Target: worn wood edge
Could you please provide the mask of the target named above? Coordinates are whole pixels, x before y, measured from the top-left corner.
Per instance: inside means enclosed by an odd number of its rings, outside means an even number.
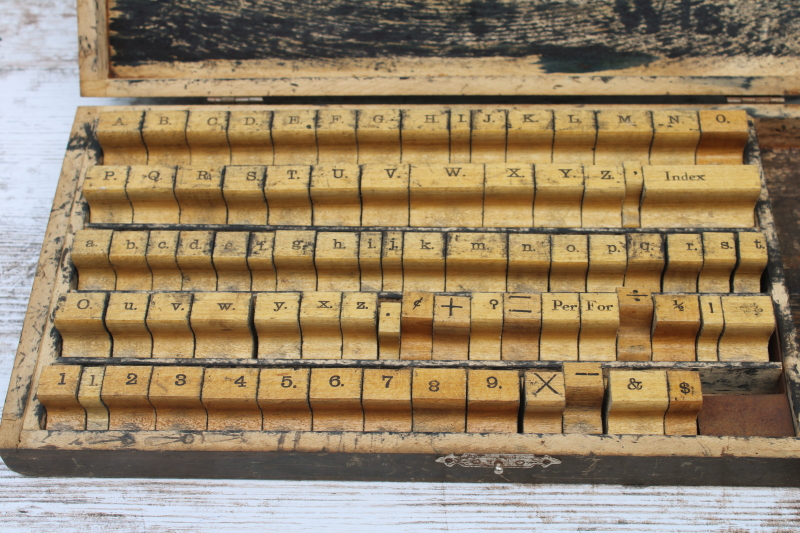
[[[108,54],[109,50],[107,32],[107,6],[105,0],[78,0],[77,4],[79,49],[78,53],[80,81],[88,80],[106,80],[109,76]]]

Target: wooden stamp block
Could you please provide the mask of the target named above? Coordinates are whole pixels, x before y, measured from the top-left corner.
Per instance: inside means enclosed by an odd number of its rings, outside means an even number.
[[[608,399],[606,410],[607,434],[637,434],[664,435],[664,415],[669,405],[669,397],[666,372],[662,370],[643,370],[635,371],[609,370]]]
[[[731,274],[736,265],[736,242],[734,233],[718,233],[706,232],[702,234],[703,266],[698,279],[698,292],[731,292]]]
[[[586,283],[586,290],[590,292],[615,292],[618,288],[623,286],[627,265],[627,248],[625,235],[614,235],[592,234],[589,238],[589,262]]]
[[[318,163],[323,164],[358,164],[358,150],[356,136],[356,111],[340,109],[321,109],[317,112],[316,125],[316,139],[318,154]]]
[[[147,150],[148,158],[147,165],[189,165],[191,160],[185,132],[188,119],[188,111],[171,111],[151,110],[146,112],[142,129],[142,138]]]
[[[520,406],[520,377],[517,370],[486,370],[468,369],[468,390],[466,432],[471,433],[517,433],[518,427],[518,417]]]
[[[153,343],[152,358],[190,358],[194,356],[195,341],[193,332],[190,326],[190,314],[192,305],[193,293],[187,292],[175,292],[171,293],[156,293],[151,296],[146,322],[147,327],[151,334]]]
[[[624,284],[625,288],[645,290],[660,293],[662,273],[665,265],[665,242],[661,234],[655,234],[636,233],[627,235],[627,265]]]
[[[564,377],[562,372],[526,371],[524,375],[524,399],[525,403],[522,424],[524,433],[551,433],[555,434],[562,433],[563,414],[565,407],[565,394]]]
[[[182,275],[177,263],[177,248],[180,235],[178,231],[168,231],[154,230],[149,232],[149,236],[145,258],[152,275],[152,290],[157,291],[176,291],[181,289],[182,283]]]
[[[698,336],[696,346],[698,361],[718,361],[718,345],[719,339],[724,327],[724,322],[722,306],[720,297],[716,296],[700,295],[701,328]]]
[[[507,164],[486,164],[485,169],[485,182],[483,216],[483,227],[532,227],[533,221],[534,184],[533,170],[530,165],[520,164],[515,162]]]
[[[317,289],[321,291],[358,291],[360,287],[359,254],[359,234],[354,232],[318,232],[317,237],[314,258],[317,278]]]
[[[97,138],[103,150],[103,161],[105,165],[142,165],[147,164],[147,152],[142,137],[142,129],[144,118],[144,111],[102,111],[100,115],[96,131]]]
[[[624,175],[625,179],[625,196],[623,200],[622,211],[622,227],[627,228],[640,228],[640,206],[643,187],[643,173],[641,164],[637,161],[633,162],[623,162]]]
[[[313,110],[291,109],[293,110],[274,110],[272,126],[272,135],[275,165],[285,165],[289,164],[300,165],[304,164],[308,165],[317,163],[317,148],[315,127],[317,111]]]
[[[697,435],[698,431],[697,422],[697,417],[702,405],[702,386],[699,371],[671,370],[666,372],[667,376],[669,396],[669,406],[664,418],[664,434],[669,435]]]
[[[182,291],[213,291],[217,289],[217,274],[214,267],[212,254],[214,238],[214,231],[181,231],[176,252],[176,261],[181,271],[182,279]]]
[[[340,322],[342,341],[342,359],[378,359],[377,321],[378,305],[377,292],[346,292],[342,297]]]
[[[605,389],[601,367],[600,363],[582,363],[566,362],[563,365],[565,406],[563,413],[563,433],[568,434],[580,433],[585,434],[603,434],[602,409]]]
[[[342,359],[342,335],[340,321],[342,292],[304,292],[302,298],[299,316],[302,335],[302,359]]]
[[[588,235],[568,235],[551,235],[551,263],[549,281],[549,290],[555,292],[582,292],[586,290],[586,282],[589,260]]]
[[[310,195],[313,206],[313,224],[317,226],[359,226],[361,222],[360,169],[357,165],[316,165],[312,167],[310,189]]]
[[[582,167],[564,163],[551,165],[536,165],[535,173],[534,227],[571,228],[581,227],[581,208],[584,191],[584,177]]]
[[[542,300],[540,295],[535,293],[505,293],[503,299],[502,360],[536,360],[540,359],[539,345],[542,322]]]
[[[652,361],[696,361],[696,340],[700,327],[700,316],[699,301],[697,295],[654,295],[654,320],[652,334]]]
[[[255,368],[205,368],[201,400],[208,414],[208,431],[260,431],[262,427],[262,414],[257,401],[259,370]]]
[[[602,110],[597,112],[597,137],[594,158],[595,165],[612,165],[622,161],[635,160],[648,161],[650,148],[654,133],[651,112],[643,110],[639,111],[629,110]]]
[[[483,222],[484,166],[477,164],[420,164],[412,166],[410,178],[410,225],[414,227],[481,227]]]
[[[579,295],[575,293],[553,293],[542,295],[541,332],[539,347],[540,351],[539,360],[577,361],[579,356],[578,345],[578,338],[581,325]]]
[[[616,228],[623,227],[622,218],[622,212],[623,202],[626,195],[626,185],[623,166],[610,164],[606,166],[584,166],[584,192],[581,211],[582,228]]]
[[[227,209],[222,191],[223,184],[222,167],[203,167],[195,166],[193,167],[178,167],[177,172],[174,191],[175,196],[180,206],[180,224],[225,224],[227,220]]]
[[[507,233],[447,233],[447,240],[445,290],[451,292],[481,292],[506,291],[508,257]]]
[[[651,331],[653,322],[654,304],[650,290],[629,288],[617,288],[617,295],[619,306],[619,315],[620,323],[617,335],[617,360],[624,361],[650,361],[652,356],[651,339]]]
[[[178,224],[180,219],[180,208],[174,192],[176,176],[176,168],[167,166],[131,166],[129,172],[125,190],[133,210],[133,223],[140,224]]]
[[[224,178],[222,192],[227,208],[227,224],[266,225],[268,218],[268,210],[264,190],[266,179],[266,166],[227,166],[224,170]]]
[[[128,176],[129,168],[124,166],[94,166],[87,169],[83,184],[83,194],[89,205],[89,223],[131,223],[133,219],[133,210],[125,190]]]
[[[362,405],[364,413],[364,431],[371,432],[410,432],[412,428],[411,381],[411,369],[363,369],[363,380]]]
[[[86,412],[86,430],[93,431],[101,430],[102,431],[108,430],[109,420],[108,410],[102,401],[101,396],[102,385],[105,372],[105,367],[101,366],[94,366],[90,367],[84,367],[81,376],[80,386],[77,397],[79,402]]]
[[[362,368],[313,368],[311,372],[311,380],[309,392],[309,402],[313,415],[313,431],[364,431],[364,416],[361,404],[362,388]]]
[[[471,147],[471,161],[477,163],[504,163],[506,159],[507,109],[491,109],[487,110],[472,110]],[[451,125],[453,118],[451,113]]]
[[[109,260],[109,256],[113,233],[112,230],[90,230],[84,229],[76,231],[71,254],[71,260],[77,270],[78,276],[77,289],[82,290],[114,290],[116,283],[116,275]]]
[[[510,108],[508,112],[508,124],[506,154],[506,161],[511,162],[525,161],[536,165],[543,164],[548,164],[552,162],[552,157],[554,133],[554,125],[553,112],[549,110],[543,110],[535,108]]]
[[[544,234],[522,234],[510,233],[508,237],[508,257],[507,290],[511,292],[547,292],[549,284],[549,275],[551,263],[551,236]]]
[[[150,294],[144,293],[134,293],[112,292],[109,297],[105,317],[105,324],[113,340],[112,357],[143,358],[151,357],[152,349],[152,338],[146,324],[146,315],[148,310]]]
[[[107,299],[107,293],[85,293],[69,293],[61,297],[54,318],[54,325],[61,336],[62,348],[61,346],[61,357],[111,357],[111,339],[104,325],[103,321]]]
[[[301,355],[301,338],[299,314],[301,294],[296,292],[285,292],[283,293],[260,293],[255,296],[254,326],[258,337],[258,358],[281,359],[299,359]]]
[[[403,291],[445,291],[445,233],[412,233],[404,234],[402,259]],[[386,286],[386,265],[384,262],[384,291],[389,290]]]
[[[311,231],[277,230],[275,234],[273,257],[277,280],[276,287],[278,291],[299,290],[316,290],[317,284],[317,278],[314,263],[314,255],[317,232]]]
[[[45,367],[40,375],[38,388],[36,392],[36,398],[46,409],[47,415],[45,429],[50,430],[84,430],[86,426],[86,413],[78,398],[78,394],[81,377],[81,366],[75,365],[51,365]]]
[[[412,387],[413,432],[442,432],[463,433],[466,429],[467,380],[467,369],[449,368],[413,368]]]
[[[381,265],[383,281],[382,284],[382,290],[388,292],[398,292],[402,291],[404,287],[403,270],[403,261],[404,233],[399,231],[383,232],[381,255]]]
[[[473,293],[471,297],[471,307],[470,312],[471,320],[469,336],[469,360],[501,360],[501,344],[503,329],[503,293]]]
[[[149,390],[149,400],[156,412],[156,430],[187,430],[204,431],[207,426],[207,414],[201,399],[204,371],[203,367],[154,367]]]
[[[426,292],[409,292],[403,293],[401,323],[400,348],[400,359],[427,360],[431,359],[433,340],[434,294]]]
[[[571,110],[554,110],[554,122],[553,163],[588,164],[594,164],[594,151],[597,133],[595,111],[569,109]]]
[[[769,361],[768,342],[775,330],[775,316],[771,296],[745,295],[747,296],[725,296],[721,298],[725,326],[719,341],[719,361],[752,361],[765,362]]]
[[[247,255],[250,236],[248,232],[216,232],[212,257],[214,268],[217,274],[217,291],[251,291],[251,275],[248,265],[248,259]]]
[[[358,147],[358,162],[362,164],[377,163],[382,164],[388,163],[392,164],[400,162],[400,111],[395,109],[361,109],[358,113],[356,134]]]
[[[379,303],[378,328],[378,354],[380,360],[391,360],[400,358],[400,342],[401,320],[401,312],[402,306],[401,302],[383,301]]]
[[[669,234],[667,238],[667,261],[662,283],[662,291],[667,292],[697,292],[698,286],[698,277],[703,265],[703,243],[702,236],[698,234]]]
[[[101,393],[101,399],[108,409],[109,415],[109,430],[137,431],[142,430],[155,430],[156,424],[156,415],[153,407],[148,398],[149,389],[153,367],[149,366],[108,366],[105,370]]]
[[[738,240],[738,259],[733,278],[733,293],[756,293],[761,292],[761,278],[768,261],[768,251],[764,234],[759,232],[742,232],[737,234]]]
[[[361,224],[365,226],[409,226],[409,193],[410,165],[385,164],[369,164],[361,166]]]
[[[470,297],[456,297],[440,295],[434,295],[433,343],[431,360],[467,360],[469,352],[470,328]]]
[[[312,416],[308,401],[310,374],[310,369],[274,368],[264,368],[260,370],[258,395],[257,400],[263,416],[263,431],[312,431]]]
[[[190,112],[186,127],[186,139],[189,146],[191,164],[196,167],[214,165],[227,165],[231,163],[231,157],[227,134],[229,118],[229,113],[225,111],[198,111],[194,110]]]
[[[360,291],[377,292],[382,291],[382,276],[381,263],[382,241],[382,233],[378,232],[361,232],[359,236],[358,257],[358,265],[360,272]]]
[[[251,275],[251,287],[253,291],[276,291],[276,272],[273,260],[273,252],[275,237],[274,232],[251,232],[247,258],[247,265]]]
[[[617,337],[620,324],[620,315],[619,302],[616,293],[580,293],[580,306],[579,361],[613,361],[617,359]]]
[[[419,164],[427,163],[434,164],[449,163],[449,112],[441,109],[413,109],[411,110],[402,110],[402,131],[401,135],[402,143],[402,161],[406,163]]]
[[[221,358],[242,359],[253,358],[255,349],[254,341],[250,326],[250,320],[252,304],[252,297],[251,293],[218,292],[214,293],[195,293],[190,316],[190,323],[195,335],[195,358]]]
[[[231,154],[231,165],[268,165],[273,163],[273,152],[271,131],[272,111],[241,111],[235,110],[230,112],[227,135]]]
[[[471,147],[472,127],[472,110],[461,108],[450,108],[450,163],[470,163],[472,159]],[[501,150],[505,152],[505,146]],[[475,162],[480,161],[476,158]]]
[[[698,110],[701,135],[696,153],[696,165],[720,164],[741,165],[743,160],[743,153],[749,134],[748,118],[746,110]]]
[[[115,231],[113,235],[109,255],[109,261],[116,272],[116,290],[152,290],[152,275],[146,259],[149,235],[148,231]]]
[[[264,191],[268,206],[269,225],[288,225],[307,226],[312,224],[312,207],[310,194],[311,166],[271,166],[267,168],[266,183]]]
[[[653,118],[654,134],[649,156],[649,162],[653,165],[669,165],[673,164],[684,165],[694,164],[696,151],[700,138],[700,127],[697,112],[693,111],[661,110],[653,110],[652,114]]]

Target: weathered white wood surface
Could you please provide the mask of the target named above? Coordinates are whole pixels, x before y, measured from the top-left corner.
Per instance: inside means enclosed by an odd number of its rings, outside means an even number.
[[[0,465],[0,529],[4,532],[226,531],[271,530],[315,531],[325,528],[350,532],[455,530],[472,531],[660,531],[681,532],[800,531],[800,489],[696,488],[674,487],[640,488],[612,486],[419,484],[159,480],[24,478]],[[80,99],[78,92],[76,20],[71,0],[46,1],[4,0],[0,2],[0,396],[4,397],[41,242],[75,106],[135,102],[131,100]]]

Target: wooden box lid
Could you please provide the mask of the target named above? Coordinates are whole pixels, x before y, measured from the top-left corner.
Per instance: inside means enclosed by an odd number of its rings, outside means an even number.
[[[800,93],[800,8],[792,3],[749,0],[722,2],[715,0],[601,0],[595,1],[493,0],[79,0],[81,92],[86,96],[191,96],[480,95],[784,95]]]

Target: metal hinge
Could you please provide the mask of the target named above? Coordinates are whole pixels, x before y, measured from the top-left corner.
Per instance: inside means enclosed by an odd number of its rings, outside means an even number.
[[[785,98],[781,96],[746,97],[736,96],[729,96],[727,99],[727,103],[732,104],[781,104],[785,103]]]
[[[207,102],[215,104],[236,104],[263,103],[263,97],[207,97]]]
[[[546,468],[552,465],[561,464],[561,461],[546,455],[540,457],[532,454],[487,454],[465,453],[458,456],[454,454],[449,454],[436,459],[436,463],[442,463],[448,467],[452,467],[458,465],[463,467],[480,468],[493,468],[495,474],[502,474],[506,468],[532,468],[536,466],[540,466]]]

